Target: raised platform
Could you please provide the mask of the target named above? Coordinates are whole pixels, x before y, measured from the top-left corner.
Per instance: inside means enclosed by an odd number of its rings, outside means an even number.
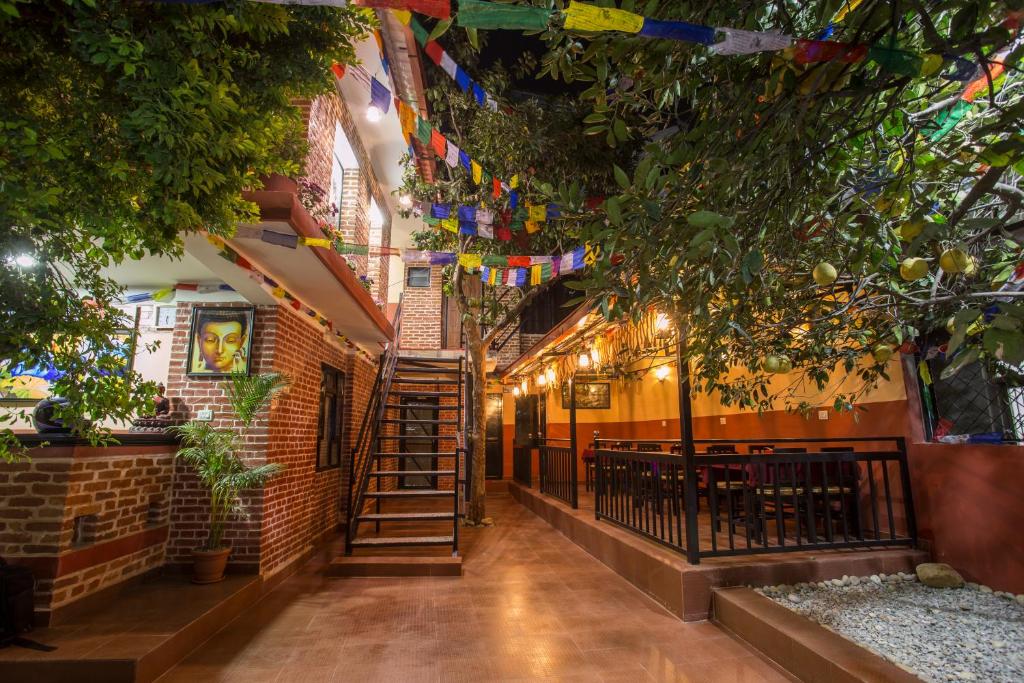
[[[51,653],[16,647],[0,648],[0,681],[7,683],[79,683],[83,681],[102,681],[106,683],[146,683],[155,679],[260,599],[263,589],[261,578],[251,575],[234,575],[217,584],[193,585],[186,576],[171,575],[149,579],[127,586],[110,596],[105,608],[74,616],[56,626],[38,629],[25,635],[32,640],[58,648]]]
[[[897,683],[911,683],[920,679],[877,655],[746,587],[721,588],[714,591],[714,622],[743,640],[802,681],[828,681],[832,683],[864,683],[882,681]]]
[[[711,615],[713,589],[726,586],[763,585],[817,581],[851,575],[863,576],[877,573],[912,572],[916,564],[929,559],[924,551],[901,548],[869,550],[836,550],[797,552],[704,559],[699,565],[690,565],[682,555],[611,524],[595,520],[589,496],[580,496],[581,508],[576,510],[536,490],[511,481],[509,488],[513,498],[534,512],[575,543],[682,619],[688,621],[705,620]]]

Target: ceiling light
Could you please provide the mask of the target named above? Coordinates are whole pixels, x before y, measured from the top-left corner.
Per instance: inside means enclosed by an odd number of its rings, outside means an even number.
[[[384,115],[383,111],[375,105],[370,104],[366,111],[366,118],[369,122],[373,123],[377,123],[381,121]]]

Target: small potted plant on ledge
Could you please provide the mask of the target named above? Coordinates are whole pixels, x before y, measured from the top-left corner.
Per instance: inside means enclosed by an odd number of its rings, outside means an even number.
[[[176,455],[193,468],[204,486],[210,492],[210,512],[209,535],[203,548],[193,550],[194,572],[193,582],[202,584],[218,582],[223,578],[231,548],[223,542],[225,526],[230,517],[246,514],[239,492],[260,487],[284,468],[275,462],[249,468],[237,455],[242,434],[236,430],[215,428],[209,422],[193,420],[173,429],[181,438],[182,447]],[[252,376],[236,372],[224,385],[233,409],[244,425],[242,432],[250,429],[258,414],[288,382],[284,376],[274,373]]]

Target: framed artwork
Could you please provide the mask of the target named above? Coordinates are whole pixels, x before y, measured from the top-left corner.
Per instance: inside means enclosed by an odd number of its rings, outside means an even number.
[[[175,326],[176,314],[176,306],[157,306],[155,309],[155,327],[158,329],[171,329]]]
[[[610,383],[604,382],[576,382],[576,409],[610,409]],[[561,388],[563,409],[570,409],[569,381],[564,381]]]
[[[250,306],[233,307],[193,307],[189,336],[189,349],[187,357],[187,376],[225,377],[235,372],[249,373],[250,367],[254,309]]]

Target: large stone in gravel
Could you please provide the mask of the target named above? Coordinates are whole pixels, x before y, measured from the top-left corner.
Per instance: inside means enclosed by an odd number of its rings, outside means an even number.
[[[944,563],[923,563],[916,566],[916,574],[918,579],[925,585],[936,588],[958,588],[964,586],[964,580],[960,574],[949,565]]]

